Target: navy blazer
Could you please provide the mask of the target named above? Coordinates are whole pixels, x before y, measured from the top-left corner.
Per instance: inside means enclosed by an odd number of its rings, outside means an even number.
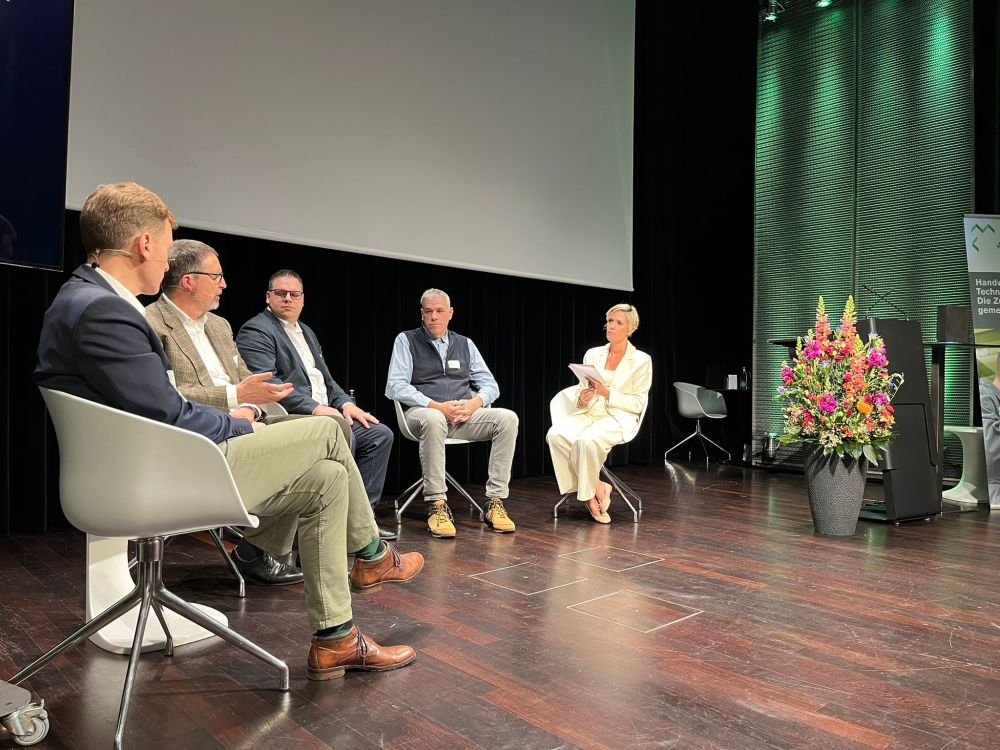
[[[311,414],[319,402],[312,398],[312,386],[305,366],[281,322],[268,308],[242,325],[236,337],[236,341],[240,354],[250,370],[257,373],[274,372],[276,377],[271,382],[291,382],[294,387],[293,392],[279,403],[291,414]],[[306,341],[315,360],[317,369],[323,374],[329,401],[328,405],[339,409],[350,400],[348,395],[333,378],[324,360],[319,342],[311,328],[299,321]]]
[[[141,313],[114,291],[95,269],[85,264],[76,269],[59,291],[44,317],[38,350],[38,363],[32,379],[39,386],[61,391],[200,434],[218,443],[234,436],[253,432],[249,420],[231,418],[228,413],[183,399],[171,383],[167,374],[170,366],[158,338]]]

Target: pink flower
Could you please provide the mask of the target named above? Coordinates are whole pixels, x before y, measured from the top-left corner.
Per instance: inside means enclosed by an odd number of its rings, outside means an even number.
[[[885,393],[878,393],[872,399],[875,404],[880,407],[883,407],[889,404],[889,400]]]
[[[815,359],[822,354],[822,346],[817,340],[810,340],[802,351],[809,360]]]
[[[831,394],[827,393],[819,398],[817,404],[819,408],[823,411],[830,413],[835,412],[837,405],[837,399]]]
[[[868,354],[867,361],[868,364],[873,367],[885,367],[887,364],[887,360],[884,347],[873,347]]]
[[[782,367],[781,373],[781,377],[784,383],[787,385],[793,382],[794,378],[794,371],[790,366],[786,365]]]

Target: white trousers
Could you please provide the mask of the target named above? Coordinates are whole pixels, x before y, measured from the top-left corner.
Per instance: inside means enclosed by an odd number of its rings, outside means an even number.
[[[576,491],[578,500],[586,502],[595,497],[600,471],[611,448],[623,442],[621,427],[612,416],[598,416],[582,413],[568,415],[552,426],[546,435],[560,493],[564,494]]]

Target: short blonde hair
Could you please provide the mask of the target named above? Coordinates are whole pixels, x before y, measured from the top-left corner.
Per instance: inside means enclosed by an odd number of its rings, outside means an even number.
[[[628,328],[628,334],[630,337],[639,326],[639,315],[636,308],[630,304],[626,303],[620,303],[611,307],[606,313],[606,320],[610,318],[613,313],[621,310],[625,315]]]
[[[139,233],[159,231],[166,219],[174,230],[178,227],[176,221],[164,202],[155,193],[133,182],[99,185],[85,202],[80,217],[81,236],[85,250],[90,255],[111,250],[122,250]]]

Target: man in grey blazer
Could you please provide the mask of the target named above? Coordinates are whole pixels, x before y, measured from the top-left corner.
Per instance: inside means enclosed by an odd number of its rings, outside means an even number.
[[[305,303],[302,277],[293,270],[278,270],[270,277],[265,300],[267,308],[243,325],[236,337],[237,346],[245,362],[253,372],[274,372],[274,382],[288,382],[294,386],[294,391],[279,402],[291,414],[324,415],[344,418],[351,426],[354,438],[352,450],[367,491],[373,510],[381,498],[393,439],[392,431],[369,413],[358,407],[333,377],[325,361],[318,338],[312,329],[299,320]],[[395,539],[395,532],[380,527],[380,538]]]

